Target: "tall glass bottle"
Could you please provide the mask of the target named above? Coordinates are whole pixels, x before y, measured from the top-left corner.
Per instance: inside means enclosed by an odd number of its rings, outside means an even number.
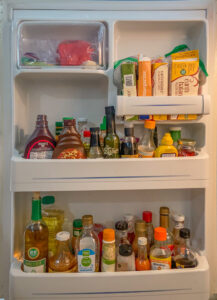
[[[142,220],[137,220],[135,223],[135,237],[132,245],[135,255],[136,259],[138,255],[138,239],[141,237],[146,237],[147,234],[146,229],[146,223]]]
[[[154,143],[154,139],[155,121],[153,120],[145,120],[144,127],[145,127],[145,131],[144,135],[140,141],[138,147],[138,153],[140,158],[150,158],[154,156],[154,152],[156,148],[155,144]]]
[[[88,154],[88,158],[96,159],[97,158],[103,158],[103,155],[102,150],[100,146],[99,135],[99,128],[97,127],[93,128],[90,128],[91,135],[90,142],[90,149]]]
[[[143,211],[143,219],[146,223],[147,240],[147,249],[148,255],[149,257],[150,249],[154,243],[154,228],[152,222],[152,212],[150,211]]]
[[[136,271],[139,271],[150,270],[150,263],[147,254],[147,238],[143,237],[139,237],[138,240],[138,257],[137,257],[135,262],[136,266]]]
[[[39,192],[35,192],[32,199],[32,214],[31,221],[26,227],[24,236],[25,242],[25,246],[24,259],[23,266],[24,272],[28,272],[41,273],[47,271],[48,259],[48,228],[46,224],[42,221],[41,206],[41,198]]]
[[[110,158],[119,158],[120,156],[120,143],[118,135],[116,134],[115,121],[115,110],[114,106],[107,106],[106,108],[105,106],[106,120],[106,135],[104,139],[104,157],[109,159]]]
[[[166,239],[166,243],[170,250],[173,251],[174,245],[173,239],[173,235],[170,230],[169,226],[169,216],[170,212],[168,207],[160,207],[160,227],[162,227],[166,229],[167,235]]]
[[[79,243],[78,256],[77,254],[78,266],[78,272],[86,272],[90,273],[99,271],[99,239],[97,235],[93,229],[93,216],[91,215],[85,215],[82,217],[83,231]]]

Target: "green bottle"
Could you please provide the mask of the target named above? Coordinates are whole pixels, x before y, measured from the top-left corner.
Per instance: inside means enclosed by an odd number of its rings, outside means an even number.
[[[104,139],[104,158],[109,158],[107,159],[114,158],[119,158],[120,156],[120,143],[119,138],[116,133],[115,128],[115,110],[114,106],[107,106],[106,108],[105,106],[106,120],[106,135]]]

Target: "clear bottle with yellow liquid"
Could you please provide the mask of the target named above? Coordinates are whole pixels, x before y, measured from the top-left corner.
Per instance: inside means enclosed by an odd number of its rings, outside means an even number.
[[[24,272],[33,273],[42,273],[47,271],[48,257],[48,228],[42,219],[41,210],[41,198],[39,192],[35,192],[33,196],[32,203],[32,213],[31,222],[27,225],[24,236],[25,242],[25,247],[24,255],[23,268]]]
[[[43,203],[42,210],[42,218],[48,227],[49,234],[48,241],[48,250],[49,256],[53,256],[56,252],[57,248],[56,234],[61,231],[62,231],[62,228],[64,220],[64,211],[58,208],[55,204],[55,197],[53,196],[44,196],[42,200],[42,205]]]
[[[160,146],[155,150],[155,157],[176,157],[178,156],[178,152],[176,148],[173,145],[173,140],[170,134],[171,133],[165,133],[165,134],[162,139],[161,142]]]

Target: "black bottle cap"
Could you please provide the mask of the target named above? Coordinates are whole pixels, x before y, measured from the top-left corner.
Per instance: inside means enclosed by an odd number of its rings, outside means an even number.
[[[118,230],[128,230],[128,223],[125,221],[119,221],[115,223],[115,229]]]
[[[190,230],[187,228],[182,228],[180,231],[180,237],[186,239],[190,238]]]
[[[125,135],[126,136],[131,137],[129,136],[134,136],[134,128],[130,127],[126,127],[125,129],[124,127]]]
[[[92,127],[91,129],[90,127],[90,132],[93,133],[99,132],[100,128],[99,130],[99,127]]]
[[[115,109],[114,106],[106,106],[105,109],[105,113],[108,114],[114,114],[115,113]]]
[[[121,244],[119,248],[119,254],[122,256],[128,256],[132,255],[133,249],[132,250],[132,245],[128,244]]]

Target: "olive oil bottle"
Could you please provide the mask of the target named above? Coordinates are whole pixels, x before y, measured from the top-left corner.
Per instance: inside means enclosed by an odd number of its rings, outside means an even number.
[[[41,206],[41,198],[39,192],[35,192],[33,196],[32,203],[32,213],[31,222],[27,225],[24,236],[25,242],[25,250],[24,255],[23,268],[24,272],[33,273],[41,273],[47,271],[48,257],[48,228],[46,224],[42,221]]]

